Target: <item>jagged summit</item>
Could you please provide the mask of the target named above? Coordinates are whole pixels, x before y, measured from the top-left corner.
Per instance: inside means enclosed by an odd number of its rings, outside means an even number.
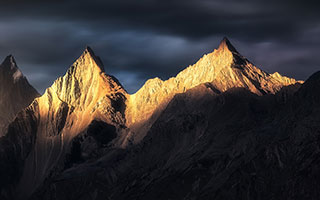
[[[87,46],[86,47],[82,54],[76,61],[77,62],[86,62],[84,61],[88,62],[84,64],[90,64],[85,66],[87,67],[96,67],[100,68],[101,71],[105,71],[104,68],[104,66],[99,56],[96,55],[94,51],[93,51],[91,47]]]
[[[11,54],[7,56],[4,61],[3,60],[2,66],[12,66],[16,67],[16,62],[13,56],[13,54],[12,56]]]
[[[201,84],[210,83],[216,91],[224,92],[229,89],[238,87],[245,88],[258,95],[270,94],[274,94],[284,86],[298,83],[296,80],[282,76],[277,73],[273,74],[269,74],[258,68],[239,53],[227,38],[223,38],[218,48],[211,53],[204,55],[198,62],[182,71],[176,76],[164,81],[157,79],[148,80],[143,87],[134,94],[130,96],[126,112],[127,125],[135,132],[139,132],[140,136],[138,136],[137,141],[143,138],[143,133],[147,131],[151,126],[153,122],[170,101],[175,94],[184,92]]]
[[[87,45],[85,49],[85,52],[88,52],[92,54],[92,55],[96,55],[95,54],[90,46]]]
[[[114,91],[118,90],[125,91],[122,87],[114,77],[105,74],[103,65],[99,57],[94,54],[93,50],[88,46],[83,53],[70,67],[67,72],[64,76],[57,79],[54,83],[48,90],[49,92],[53,92],[57,94],[59,99],[70,104],[74,106],[79,106],[84,109],[87,105],[92,103],[92,99],[100,97],[105,94],[109,91]]]
[[[219,44],[218,50],[228,50],[235,53],[239,53],[238,52],[235,48],[231,43],[229,39],[226,37],[224,37],[220,43],[220,46]]]
[[[20,86],[24,85],[25,86],[32,87],[29,83],[28,81],[19,68],[15,60],[13,55],[8,55],[0,65],[0,82],[6,82],[7,86],[5,87],[9,88],[9,86],[7,85],[14,84],[19,84]]]
[[[127,94],[126,92],[114,77],[108,75],[104,72],[102,63],[99,58],[94,53],[91,48],[87,47],[83,53],[70,67],[64,76],[58,78],[45,92],[41,97],[36,99],[30,107],[32,115],[37,116],[35,124],[36,130],[35,134],[36,138],[33,151],[29,155],[26,162],[26,169],[36,170],[31,172],[26,170],[23,175],[18,186],[19,195],[27,195],[33,191],[47,176],[52,169],[58,164],[63,163],[65,154],[69,152],[72,139],[79,134],[85,132],[93,121],[97,121],[101,124],[108,124],[112,130],[125,126],[124,114],[123,111],[125,106],[124,104]],[[107,134],[115,134],[113,131]]]
[[[104,71],[104,66],[99,56],[96,56],[94,52],[91,47],[87,46],[86,47],[82,55],[85,59],[90,59],[94,60],[94,61],[99,68],[103,71]]]
[[[15,82],[22,78],[25,78],[22,73],[20,69],[19,69],[13,56],[11,55],[8,55],[0,66],[2,69],[1,68],[2,73],[4,73],[13,78],[14,82]]]

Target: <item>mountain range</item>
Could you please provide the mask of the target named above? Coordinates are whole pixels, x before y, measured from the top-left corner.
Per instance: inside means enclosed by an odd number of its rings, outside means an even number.
[[[41,96],[30,85],[17,66],[12,56],[7,57],[0,67],[0,110],[3,114],[0,119],[0,199],[175,199],[289,199],[318,199],[320,180],[319,144],[320,134],[320,97],[317,91],[320,85],[320,72],[316,73],[304,82],[283,76],[278,73],[270,74],[260,69],[240,54],[227,38],[224,38],[217,49],[205,55],[195,64],[186,68],[174,77],[164,81],[158,78],[150,79],[134,94],[129,94],[115,77],[107,74],[100,58],[88,46],[78,59],[72,64],[64,76],[57,79]]]

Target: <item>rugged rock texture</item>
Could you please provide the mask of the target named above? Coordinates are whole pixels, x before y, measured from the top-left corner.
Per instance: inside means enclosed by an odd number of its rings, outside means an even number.
[[[74,166],[46,183],[34,194],[33,199],[148,199],[267,199],[319,199],[320,180],[319,143],[320,133],[319,94],[315,89],[320,87],[320,71],[309,78],[299,90],[300,85],[283,89],[275,95],[268,95],[260,96],[244,88],[233,88],[221,93],[210,83],[200,85],[182,94],[176,95],[155,122],[142,142],[126,149],[117,149],[107,152],[101,159]]]
[[[38,92],[30,85],[26,78],[18,68],[13,56],[8,56],[3,62],[0,66],[0,137],[4,135],[6,131],[8,125],[14,118],[19,111],[31,104],[31,103],[36,97],[40,96]]]
[[[187,68],[181,72],[175,77],[168,79],[170,80],[163,81],[158,78],[148,80],[142,88],[136,93],[130,96],[127,105],[126,115],[127,125],[131,130],[125,139],[124,137],[121,145],[126,146],[129,141],[136,143],[142,139],[159,115],[171,100],[175,94],[182,93],[200,84],[210,82],[218,91],[223,92],[231,88],[238,87],[246,88],[257,95],[274,94],[284,86],[286,86],[298,83],[302,83],[290,78],[282,76],[278,73],[270,74],[259,69],[252,64],[235,49],[227,38],[223,38],[218,49],[213,52],[203,56],[197,63]]]
[[[317,113],[312,110],[318,106],[318,97],[314,93],[318,79],[316,74],[299,89],[301,82],[277,74],[269,74],[257,68],[238,53],[228,40],[224,39],[217,50],[205,56],[198,62],[167,81],[156,79],[149,80],[135,95],[128,95],[115,78],[105,74],[100,60],[88,47],[78,60],[70,67],[65,76],[61,77],[26,109],[22,110],[9,126],[7,135],[0,139],[0,189],[0,199],[90,199],[270,199],[282,195],[295,195],[287,179],[299,177],[295,175],[306,162],[299,163],[298,159],[314,160],[301,146],[299,158],[294,158],[297,149],[291,147],[295,138],[284,146],[272,146],[279,144],[293,132],[298,136],[301,129],[304,134],[318,135]],[[274,186],[283,183],[283,194]],[[284,168],[292,162],[298,169]],[[304,105],[309,105],[309,110],[302,109]],[[316,149],[316,144],[307,147]],[[294,178],[294,184],[300,184]],[[276,184],[277,178],[283,176]],[[309,124],[311,119],[317,119]],[[287,164],[284,159],[289,159]],[[311,188],[309,192],[313,196]]]
[[[101,130],[112,126],[105,133],[115,137],[119,130],[124,128],[125,121],[124,116],[124,104],[127,93],[114,77],[109,76],[105,74],[102,64],[99,58],[95,56],[91,49],[87,48],[81,57],[72,65],[64,76],[57,79],[52,86],[45,91],[44,95],[37,99],[15,119],[15,123],[23,122],[26,123],[26,128],[34,124],[32,128],[25,130],[22,125],[11,124],[11,128],[8,133],[8,137],[3,139],[3,142],[15,147],[17,155],[14,162],[20,162],[23,167],[19,181],[13,180],[10,186],[15,188],[15,198],[21,199],[28,197],[45,179],[51,173],[55,173],[62,169],[74,161],[73,156],[71,151],[71,160],[66,159],[67,154],[74,148],[72,140],[80,134],[88,131],[90,136],[90,126],[97,121],[103,126]],[[7,157],[9,146],[7,149],[2,149],[3,155]],[[24,117],[31,114],[32,122],[28,123],[28,118]],[[28,133],[15,133],[21,128]],[[10,144],[19,139],[20,142],[16,144]],[[19,138],[14,140],[10,137]]]

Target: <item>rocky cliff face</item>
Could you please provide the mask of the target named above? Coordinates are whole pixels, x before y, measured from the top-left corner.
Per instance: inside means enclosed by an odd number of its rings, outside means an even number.
[[[132,130],[123,142],[124,147],[129,139],[135,143],[139,142],[152,125],[159,115],[175,95],[179,93],[183,93],[192,88],[203,83],[211,83],[217,91],[223,92],[231,88],[237,87],[246,88],[253,93],[259,95],[270,94],[274,94],[279,91],[282,87],[298,83],[299,82],[291,78],[281,76],[279,73],[269,74],[256,67],[251,63],[236,50],[226,37],[221,42],[219,48],[208,54],[203,56],[197,63],[187,68],[181,72],[175,77],[168,79],[170,80],[163,81],[158,78],[148,80],[142,88],[136,93],[130,96],[128,101],[126,110],[127,126]]]
[[[6,131],[7,126],[14,118],[18,112],[29,105],[35,98],[39,96],[39,94],[29,83],[26,78],[19,69],[13,57],[14,56],[8,56],[3,62],[0,66],[0,137],[4,135]]]
[[[57,79],[51,87],[47,89],[43,95],[35,101],[16,118],[15,123],[11,124],[8,135],[4,140],[9,138],[8,145],[19,139],[19,144],[10,144],[17,147],[18,154],[23,154],[14,162],[19,162],[24,164],[19,181],[13,183],[15,190],[16,198],[20,199],[31,194],[45,179],[50,174],[65,168],[66,156],[72,147],[72,142],[75,137],[82,132],[86,132],[91,123],[99,122],[104,127],[111,127],[105,134],[117,135],[118,130],[122,129],[125,123],[124,114],[124,104],[127,93],[118,82],[115,78],[105,74],[102,63],[99,58],[95,56],[91,49],[87,48],[78,60],[72,65],[64,76]],[[33,128],[24,130],[29,132],[24,135],[20,135],[23,139],[18,138],[11,141],[10,137],[17,137],[16,133],[19,129],[21,121],[30,122],[30,124],[34,124]],[[30,112],[32,122],[24,117]],[[24,144],[28,141],[32,141],[29,145]]]

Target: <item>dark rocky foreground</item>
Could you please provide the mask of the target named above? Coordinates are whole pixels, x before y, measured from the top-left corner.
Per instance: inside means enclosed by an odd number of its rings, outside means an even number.
[[[244,89],[236,88],[221,93],[210,84],[203,84],[184,93],[176,95],[149,131],[147,135],[140,144],[131,146],[126,149],[119,149],[102,145],[98,148],[100,152],[95,159],[82,159],[72,163],[68,162],[69,167],[59,172],[52,174],[30,199],[163,199],[320,199],[320,95],[318,91],[320,84],[320,71],[310,77],[301,87],[299,85],[286,87],[275,95],[258,96]],[[77,147],[80,152],[87,142],[79,142]]]

